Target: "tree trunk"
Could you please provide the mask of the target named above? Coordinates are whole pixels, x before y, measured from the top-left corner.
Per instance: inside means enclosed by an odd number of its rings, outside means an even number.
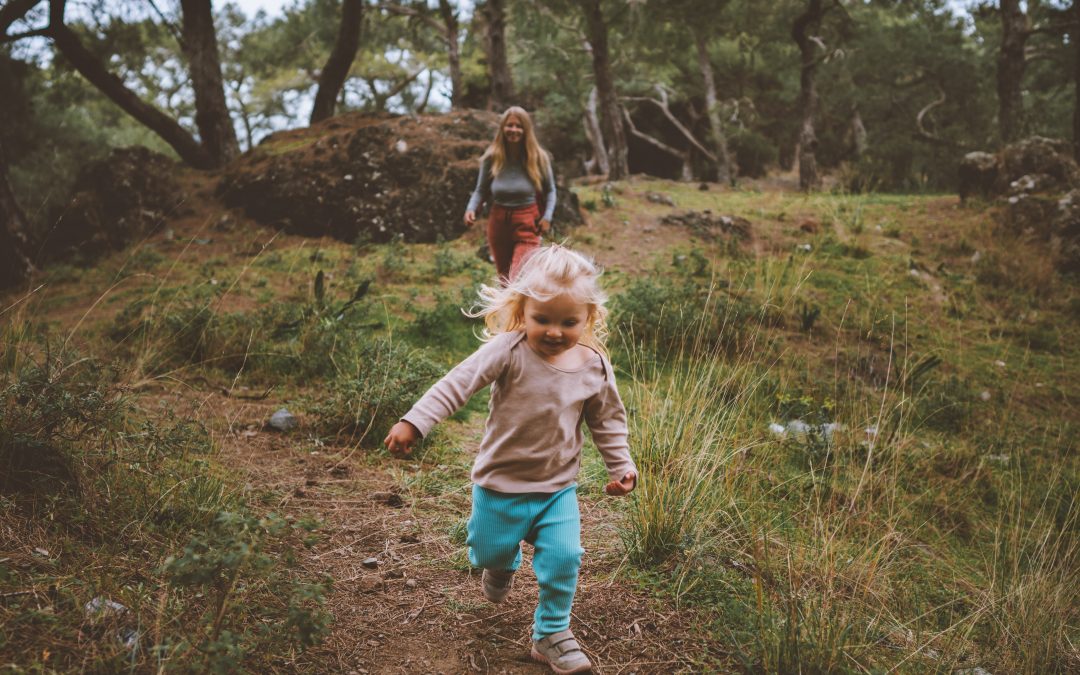
[[[851,125],[852,147],[853,153],[856,159],[861,158],[865,153],[867,149],[867,131],[861,117],[860,111],[857,106],[853,106],[852,111]]]
[[[363,13],[364,0],[342,0],[342,16],[335,44],[319,76],[318,86],[310,118],[310,125],[334,115],[337,98],[343,87],[358,49]]]
[[[0,288],[7,288],[25,282],[35,269],[28,255],[30,249],[27,221],[16,199],[8,178],[8,166],[2,143],[0,143],[0,226],[0,281]]]
[[[811,38],[810,31],[817,32],[824,12],[821,0],[809,0],[808,8],[793,22],[792,35],[800,50],[800,90],[798,101],[801,122],[798,143],[799,177],[800,190],[809,191],[817,188],[820,182],[817,170],[816,155],[817,140],[814,125],[818,99],[815,80],[817,61],[815,54],[815,43]]]
[[[605,175],[609,175],[610,169],[609,161],[597,112],[598,97],[596,88],[592,87],[583,114],[583,119],[586,135],[593,149],[593,159],[585,165],[587,173],[593,172]]]
[[[489,74],[491,82],[491,103],[493,108],[501,110],[513,104],[514,96],[512,77],[508,62],[505,33],[506,20],[504,0],[487,0],[483,9],[487,22],[486,40]]]
[[[610,62],[607,40],[607,27],[600,4],[600,0],[580,0],[585,14],[587,38],[591,48],[595,84],[599,98],[601,116],[604,124],[604,136],[609,142],[608,152],[610,165],[608,176],[610,180],[619,180],[629,176],[627,142]]]
[[[182,27],[182,47],[188,62],[188,67],[195,95],[196,121],[202,143],[209,155],[214,166],[221,166],[239,154],[239,144],[226,102],[210,0],[181,0],[183,20]]]
[[[721,183],[732,183],[735,173],[733,169],[722,125],[713,71],[708,52],[706,34],[701,28],[692,26],[691,30],[695,43],[699,68],[704,82],[707,114],[710,129],[710,139],[717,162],[717,180]]]
[[[451,83],[451,109],[459,109],[463,92],[463,77],[461,69],[459,41],[459,28],[458,19],[453,8],[448,0],[439,0],[439,9],[445,28],[445,36],[448,52],[449,71]]]
[[[196,168],[211,168],[214,163],[209,153],[176,121],[142,100],[127,88],[119,78],[108,71],[100,60],[83,46],[76,35],[64,25],[52,23],[49,33],[59,51],[81,75],[132,117],[155,133],[174,149],[184,162]]]
[[[1019,0],[1000,0],[1000,13],[1002,25],[1002,41],[997,60],[997,89],[999,105],[999,129],[1002,141],[1007,144],[1019,138],[1022,133],[1023,121],[1022,84],[1025,68],[1025,45],[1029,34],[1028,16],[1021,10]]]

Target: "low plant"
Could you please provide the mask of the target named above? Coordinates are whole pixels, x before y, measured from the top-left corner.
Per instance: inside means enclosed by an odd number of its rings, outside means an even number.
[[[354,440],[366,439],[371,444],[380,441],[388,430],[445,370],[427,358],[423,352],[385,338],[377,338],[362,345],[350,363],[343,364],[340,373],[327,384],[327,390],[313,407],[313,412],[321,429],[330,434],[345,435]]]

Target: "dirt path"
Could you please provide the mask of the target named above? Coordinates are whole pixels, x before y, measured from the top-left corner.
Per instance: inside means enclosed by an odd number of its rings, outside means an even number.
[[[292,664],[281,665],[307,672],[380,673],[544,673],[550,670],[529,660],[529,633],[537,590],[530,564],[530,546],[510,599],[502,605],[488,604],[481,594],[479,575],[468,569],[459,535],[469,508],[466,456],[458,466],[396,460],[363,449],[316,447],[301,431],[287,436],[263,430],[262,424],[277,405],[245,403],[217,396],[203,404],[222,446],[223,461],[245,472],[251,491],[285,495],[268,508],[293,518],[311,517],[321,522],[323,539],[301,562],[308,571],[334,580],[327,608],[335,617],[330,639]],[[710,647],[692,632],[694,616],[667,607],[616,577],[622,561],[618,535],[619,516],[603,499],[588,493],[581,498],[585,558],[571,626],[601,673],[667,673],[693,669],[693,661]],[[475,415],[461,432],[475,440],[481,420]],[[423,482],[435,474],[444,477],[438,486],[424,490]]]

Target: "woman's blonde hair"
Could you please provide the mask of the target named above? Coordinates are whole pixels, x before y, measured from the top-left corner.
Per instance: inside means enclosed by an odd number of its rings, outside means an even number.
[[[522,163],[537,192],[543,190],[543,179],[548,175],[550,162],[548,154],[540,145],[536,137],[531,117],[522,107],[512,106],[501,115],[495,137],[480,160],[491,157],[491,174],[493,178],[499,175],[506,163],[507,153],[504,131],[505,124],[511,115],[518,117],[523,127],[523,137],[522,141],[524,152]]]
[[[482,285],[479,292],[480,298],[478,305],[467,316],[481,317],[485,320],[484,339],[488,340],[501,333],[523,329],[525,325],[524,306],[528,298],[543,302],[565,294],[588,307],[588,315],[580,342],[608,357],[604,342],[607,336],[606,319],[608,311],[605,305],[607,297],[599,285],[600,269],[591,259],[558,243],[536,249],[523,263],[516,277],[505,286],[499,285],[494,286]]]

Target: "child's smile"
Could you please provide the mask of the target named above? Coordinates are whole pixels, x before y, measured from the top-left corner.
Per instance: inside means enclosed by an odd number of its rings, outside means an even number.
[[[543,302],[528,297],[525,302],[524,313],[526,339],[530,347],[544,359],[556,365],[565,366],[569,353],[577,344],[584,332],[589,316],[588,306],[575,300],[569,295],[564,294]]]

